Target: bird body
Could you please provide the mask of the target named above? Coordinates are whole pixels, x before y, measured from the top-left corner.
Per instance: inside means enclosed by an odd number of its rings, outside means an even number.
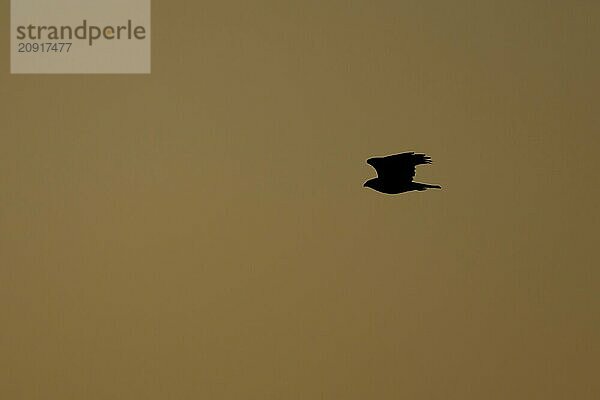
[[[364,186],[371,188],[382,193],[389,194],[398,194],[407,192],[412,191],[422,191],[428,188],[437,188],[441,189],[441,186],[437,185],[431,185],[422,183],[412,182],[406,184],[392,180],[384,180],[379,178],[375,178],[365,182]]]
[[[375,168],[378,176],[365,182],[363,186],[368,187],[379,192],[387,194],[398,194],[413,191],[423,191],[430,188],[436,188],[441,189],[442,186],[416,182],[413,181],[417,165],[427,164],[431,164],[431,158],[423,154],[416,154],[413,152],[407,152],[383,157],[374,157],[367,160],[368,164]]]

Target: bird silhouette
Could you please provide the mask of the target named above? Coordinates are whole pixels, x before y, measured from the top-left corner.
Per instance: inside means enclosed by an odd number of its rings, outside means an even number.
[[[429,188],[436,188],[441,189],[441,186],[415,182],[413,180],[416,170],[416,165],[429,164],[432,162],[430,157],[424,154],[416,154],[412,151],[399,154],[391,155],[383,157],[377,157],[369,158],[366,162],[374,168],[377,173],[377,177],[366,181],[363,186],[385,194],[398,194],[411,191],[423,191]]]

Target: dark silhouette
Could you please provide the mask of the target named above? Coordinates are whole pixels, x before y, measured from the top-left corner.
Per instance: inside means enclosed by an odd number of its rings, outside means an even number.
[[[387,194],[397,194],[412,191],[423,191],[429,188],[436,188],[441,189],[441,186],[422,183],[414,182],[415,170],[416,165],[429,164],[432,162],[430,157],[424,154],[416,154],[413,152],[408,152],[382,157],[374,157],[367,160],[368,164],[375,168],[378,176],[365,182],[363,186]]]

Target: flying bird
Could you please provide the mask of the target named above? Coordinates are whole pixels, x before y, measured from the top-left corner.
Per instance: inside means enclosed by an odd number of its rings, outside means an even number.
[[[424,154],[416,154],[412,151],[399,154],[391,155],[383,157],[377,157],[369,158],[366,162],[374,168],[377,173],[377,177],[366,181],[363,186],[370,188],[376,191],[388,194],[397,194],[412,191],[423,191],[429,188],[434,188],[441,189],[441,186],[415,182],[413,180],[417,165],[428,164],[432,162],[430,157]]]

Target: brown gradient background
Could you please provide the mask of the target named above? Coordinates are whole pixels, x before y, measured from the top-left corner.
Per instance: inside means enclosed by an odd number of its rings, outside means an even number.
[[[600,399],[598,376],[600,317],[598,237],[599,30],[600,4],[595,1],[318,1],[154,1],[152,27],[153,60],[151,76],[9,76],[9,8],[1,8],[0,141],[0,398],[11,399]],[[388,198],[360,186],[374,172],[363,162],[367,157],[405,150],[426,151],[436,162],[417,171],[423,181],[442,184],[445,189]]]

